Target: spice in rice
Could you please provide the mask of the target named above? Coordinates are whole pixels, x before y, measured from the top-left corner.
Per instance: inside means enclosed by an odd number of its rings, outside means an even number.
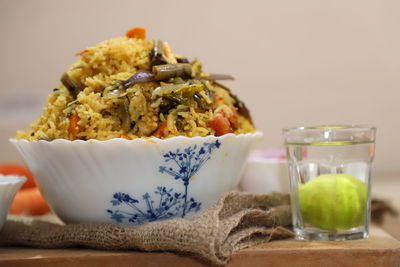
[[[229,89],[216,82],[212,76],[202,72],[200,63],[196,60],[190,62],[185,58],[173,53],[167,43],[157,40],[145,40],[146,35],[142,28],[134,28],[127,32],[126,36],[105,41],[95,46],[88,48],[77,54],[81,58],[60,77],[62,84],[49,95],[48,101],[40,118],[25,131],[17,131],[16,139],[39,140],[48,140],[61,139],[78,140],[123,138],[130,139],[149,137],[168,138],[180,135],[190,137],[199,136],[248,133],[255,131],[247,108]]]

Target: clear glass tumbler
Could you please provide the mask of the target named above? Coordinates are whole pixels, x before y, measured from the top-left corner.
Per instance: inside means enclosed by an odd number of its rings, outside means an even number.
[[[369,236],[370,210],[371,164],[374,156],[376,127],[359,125],[334,125],[332,126],[322,126],[287,128],[283,129],[283,133],[286,147],[289,170],[291,194],[293,225],[297,240],[346,240],[364,238]]]

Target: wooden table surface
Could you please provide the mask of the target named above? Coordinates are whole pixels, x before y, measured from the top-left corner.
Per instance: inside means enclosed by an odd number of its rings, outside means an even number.
[[[373,227],[371,231],[371,237],[367,239],[338,242],[313,242],[290,240],[275,241],[240,251],[234,255],[228,266],[233,267],[250,266],[254,267],[261,266],[293,266],[297,267],[304,266],[310,267],[317,266],[344,266],[381,267],[400,266],[400,242],[379,228]],[[51,249],[13,248],[0,248],[0,266],[55,266],[59,267],[68,266],[159,266],[165,267],[170,266],[178,267],[189,266],[208,266],[208,264],[200,261],[191,256],[165,252],[154,252],[150,253],[133,251],[104,251],[79,248],[69,249]]]

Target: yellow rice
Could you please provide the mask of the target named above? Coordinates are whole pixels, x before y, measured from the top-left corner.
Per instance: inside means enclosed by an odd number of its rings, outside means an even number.
[[[125,94],[129,100],[129,113],[132,124],[131,130],[127,132],[122,129],[118,106],[122,103],[121,97],[104,96],[104,92],[111,91],[116,82],[127,79],[139,70],[150,70],[149,52],[154,48],[154,41],[123,37],[105,41],[95,46],[86,49],[79,60],[69,68],[68,73],[71,78],[79,83],[84,89],[79,93],[75,102],[67,88],[62,84],[50,94],[42,114],[38,120],[31,124],[29,129],[17,132],[16,138],[31,140],[78,139],[87,140],[92,139],[103,140],[122,137],[129,138],[152,137],[162,123],[167,123],[162,138],[168,138],[180,135],[191,137],[200,136],[215,135],[215,130],[209,127],[208,122],[216,117],[229,115],[235,113],[235,100],[227,90],[212,81],[205,82],[208,89],[213,92],[216,100],[214,107],[207,110],[200,110],[195,106],[178,105],[164,114],[159,111],[160,99],[152,99],[152,92],[163,82],[149,82],[136,84],[126,89]],[[238,128],[232,131],[236,134],[254,132],[255,130],[250,120],[239,113],[238,118]],[[69,132],[71,108],[78,116],[79,133],[73,138]],[[202,92],[200,94],[207,103],[211,102],[208,96]]]

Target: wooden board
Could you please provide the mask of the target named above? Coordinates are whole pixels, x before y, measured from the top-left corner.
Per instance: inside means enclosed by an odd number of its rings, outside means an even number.
[[[304,266],[310,267],[317,266],[344,266],[381,267],[400,266],[400,241],[396,240],[380,229],[373,228],[369,239],[340,242],[313,242],[289,240],[271,242],[255,247],[243,250],[234,255],[228,266],[233,267],[256,266],[293,266],[297,267]],[[191,256],[164,252],[151,253],[127,251],[104,251],[85,249],[59,249],[49,250],[25,248],[0,248],[0,266],[55,266],[59,267],[68,266],[161,266],[165,267],[170,266],[208,266]]]

